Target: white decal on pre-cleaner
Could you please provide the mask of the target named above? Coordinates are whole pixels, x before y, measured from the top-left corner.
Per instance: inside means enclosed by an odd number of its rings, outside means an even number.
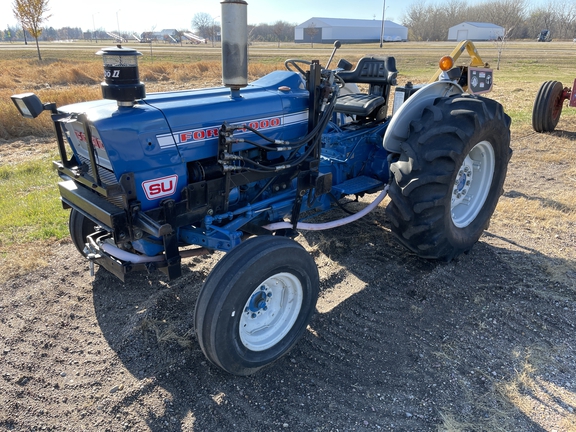
[[[157,135],[158,142],[161,148],[167,148],[175,145],[197,144],[202,143],[208,140],[217,139],[218,137],[220,126],[207,127],[189,130],[185,130],[173,133]],[[235,123],[236,125],[241,124],[246,124],[252,128],[262,131],[270,131],[288,125],[292,125],[300,123],[304,123],[308,121],[308,114],[306,110],[298,113],[289,114],[284,116],[271,117]],[[234,133],[235,136],[240,136],[251,132],[247,130],[239,130]]]
[[[169,196],[175,193],[178,180],[178,175],[173,175],[164,177],[151,180],[145,181],[141,184],[148,200],[153,200],[164,197]]]

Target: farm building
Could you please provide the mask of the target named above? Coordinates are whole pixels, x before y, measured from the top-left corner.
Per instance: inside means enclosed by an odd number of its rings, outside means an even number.
[[[471,22],[465,22],[449,28],[447,41],[455,41],[470,40],[477,41],[496,40],[505,36],[505,29],[502,27],[491,23]]]
[[[332,43],[337,40],[343,43],[356,43],[379,42],[382,30],[382,20],[376,20],[349,19],[331,18],[322,18],[314,17],[295,27],[295,43]],[[384,20],[384,35],[383,40],[387,42],[396,41],[406,41],[408,36],[408,28],[390,21]]]

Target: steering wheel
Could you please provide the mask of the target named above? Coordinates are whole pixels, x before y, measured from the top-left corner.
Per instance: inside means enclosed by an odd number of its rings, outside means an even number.
[[[303,75],[306,73],[303,68],[297,64],[299,63],[303,64],[308,65],[308,66],[312,64],[312,62],[306,60],[298,59],[289,59],[284,62],[286,68],[290,71],[295,71],[291,68],[293,67],[300,73]]]

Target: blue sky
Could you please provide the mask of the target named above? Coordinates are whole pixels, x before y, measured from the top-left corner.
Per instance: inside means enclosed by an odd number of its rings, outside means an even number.
[[[67,27],[80,27],[85,31],[102,28],[108,31],[116,31],[119,26],[121,31],[135,31],[140,32],[154,30],[158,31],[165,28],[190,29],[192,17],[199,12],[209,13],[218,23],[221,9],[220,0],[97,0],[92,2],[63,0],[49,0],[50,17],[44,25],[56,28]],[[397,1],[389,0],[292,0],[288,1],[272,0],[248,0],[248,20],[249,24],[270,23],[280,20],[299,24],[313,17],[349,18],[364,19],[381,19],[384,3],[386,6],[385,19],[400,23],[408,5],[416,0]],[[0,30],[9,26],[18,26],[12,11],[13,0],[0,0]]]

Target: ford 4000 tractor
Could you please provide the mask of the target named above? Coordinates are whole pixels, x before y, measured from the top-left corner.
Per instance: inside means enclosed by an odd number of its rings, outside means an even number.
[[[342,59],[335,68],[316,61],[289,59],[285,67],[248,84],[247,3],[241,0],[222,1],[222,43],[223,87],[148,94],[139,79],[137,50],[118,46],[100,50],[104,63],[103,99],[58,107],[29,93],[12,96],[22,115],[33,118],[46,110],[52,114],[61,160],[54,162],[62,181],[58,184],[63,206],[70,209],[69,228],[74,245],[85,258],[123,279],[128,272],[161,270],[171,279],[181,276],[181,259],[213,251],[226,252],[208,276],[197,298],[194,327],[201,349],[212,363],[237,376],[251,374],[285,354],[303,334],[315,309],[320,287],[316,262],[295,239],[298,230],[320,230],[352,222],[370,212],[389,194],[387,213],[393,234],[405,247],[424,258],[450,260],[471,249],[489,223],[503,189],[510,153],[510,119],[498,102],[478,95],[491,89],[493,75],[467,40],[440,61],[440,70],[429,84],[397,86],[397,71],[394,57],[365,56],[354,65]],[[343,197],[374,194],[375,200],[359,213],[322,224],[303,223],[301,216],[315,210],[327,211]],[[454,60],[466,49],[471,57],[470,65],[454,67]]]

